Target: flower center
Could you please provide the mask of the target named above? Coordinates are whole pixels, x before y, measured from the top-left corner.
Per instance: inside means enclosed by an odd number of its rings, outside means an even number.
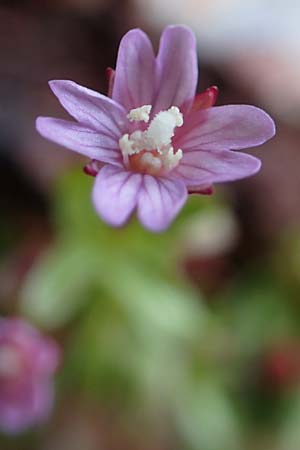
[[[175,128],[183,126],[183,116],[178,107],[173,106],[167,110],[159,112],[151,121],[147,129],[143,131],[137,130],[130,134],[124,134],[119,141],[120,147],[126,167],[139,172],[155,175],[161,174],[170,171],[176,167],[183,155],[181,149],[174,150],[172,143],[172,139],[175,133]],[[127,116],[131,122],[149,122],[152,105],[144,105],[131,110]]]

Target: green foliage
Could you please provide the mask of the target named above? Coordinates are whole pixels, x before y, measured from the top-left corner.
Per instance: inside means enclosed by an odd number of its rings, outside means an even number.
[[[224,388],[220,383],[216,374],[211,373],[209,378],[207,376],[197,380],[191,380],[187,387],[187,391],[179,398],[180,402],[180,406],[177,410],[177,419],[178,427],[181,431],[189,447],[188,448],[195,449],[220,450],[218,449],[229,450],[240,449],[240,425],[232,404],[225,393]]]
[[[65,340],[64,363],[60,379],[62,397],[67,394],[86,397],[91,401],[109,407],[117,405],[117,409],[132,417],[140,410],[155,428],[162,417],[168,417],[178,433],[178,448],[189,450],[240,450],[246,446],[246,436],[252,434],[253,421],[248,420],[251,415],[269,427],[271,422],[266,419],[283,406],[281,395],[261,394],[266,387],[258,384],[260,359],[279,341],[296,338],[299,334],[298,303],[294,301],[300,277],[292,248],[289,244],[278,254],[285,254],[288,264],[283,267],[277,254],[273,260],[241,267],[225,290],[220,288],[211,307],[204,297],[184,280],[178,267],[184,244],[185,226],[203,213],[229,208],[220,197],[192,197],[169,231],[161,234],[148,233],[134,218],[126,228],[114,229],[104,224],[95,213],[90,202],[91,179],[75,172],[65,176],[59,181],[54,198],[54,222],[57,232],[55,241],[30,271],[22,292],[21,305],[22,313],[44,329],[61,333]],[[299,401],[288,408],[287,420],[279,419],[278,441],[287,444],[273,450],[293,450],[298,438]],[[258,414],[263,401],[264,414]]]
[[[193,325],[196,315],[201,315],[200,302],[186,289],[182,292],[174,280],[167,282],[168,276],[174,276],[176,261],[174,257],[176,250],[176,236],[179,224],[174,225],[174,229],[164,234],[155,234],[147,232],[135,221],[124,229],[116,230],[104,224],[93,211],[90,200],[90,179],[74,174],[70,174],[60,182],[56,196],[55,207],[55,219],[59,233],[56,244],[44,255],[30,274],[23,291],[22,309],[24,314],[30,317],[41,326],[51,328],[62,326],[74,317],[89,300],[88,292],[90,287],[107,291],[112,297],[117,298],[126,303],[132,314],[143,314],[150,324],[154,315],[159,315],[160,321],[165,321],[162,326],[186,328],[190,319]],[[190,205],[188,215],[194,209]],[[198,308],[195,314],[195,302]]]
[[[273,274],[261,266],[256,268],[248,267],[244,275],[230,292],[222,297],[222,307],[219,311],[225,319],[227,326],[231,328],[236,336],[236,340],[241,352],[245,355],[253,355],[292,333],[296,326],[297,317],[290,314],[289,310],[286,306],[286,294],[282,287],[275,282]]]

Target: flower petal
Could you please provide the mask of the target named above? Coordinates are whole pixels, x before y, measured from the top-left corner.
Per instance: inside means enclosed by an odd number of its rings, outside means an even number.
[[[54,392],[52,380],[46,377],[37,377],[29,378],[22,379],[14,388],[1,393],[0,406],[0,430],[9,434],[16,434],[23,431],[27,428],[45,421],[51,411],[53,404]]]
[[[185,182],[187,186],[200,185],[210,185],[214,183],[237,180],[254,174],[261,168],[261,163],[259,159],[244,153],[237,152],[233,152],[229,150],[220,150],[214,151],[200,150],[198,151],[192,151],[184,154],[182,159],[173,173]]]
[[[151,42],[146,34],[142,31],[138,29],[133,29],[124,36],[121,41],[118,54],[112,97],[115,101],[123,105],[126,110],[130,110],[147,104],[152,104],[155,85],[155,58]]]
[[[150,175],[144,175],[143,182],[138,198],[138,216],[143,225],[148,229],[155,232],[159,232],[165,230],[170,224],[185,203],[187,196],[187,189],[183,182],[179,180],[175,180],[164,178],[156,178]]]
[[[176,138],[176,146],[183,149],[185,152],[193,150],[213,150],[238,149],[247,148],[259,145],[272,137],[275,133],[275,126],[273,121],[269,115],[262,110],[253,106],[247,105],[229,105],[225,106],[215,107],[190,113],[183,127],[179,128]]]
[[[173,106],[183,107],[183,113],[188,110],[194,98],[197,84],[198,74],[196,43],[195,37],[192,31],[187,27],[180,25],[175,26],[170,26],[165,29],[161,37],[159,51],[157,58],[157,88],[156,99],[153,114]]]
[[[136,206],[138,193],[142,182],[142,174],[129,172],[109,165],[105,165],[96,177],[92,195],[95,209],[102,219],[111,225],[116,226],[121,226],[125,223]]]
[[[64,146],[72,150],[90,158],[120,166],[122,166],[121,155],[119,148],[118,142],[115,138],[100,134],[94,130],[83,126],[74,122],[67,121],[59,119],[44,117],[39,117],[36,122],[36,128],[42,136],[56,143]]]
[[[124,126],[127,122],[126,113],[122,106],[111,99],[101,94],[87,88],[81,86],[72,81],[64,80],[54,80],[49,82],[50,87],[59,100],[63,107],[80,123],[108,136],[120,137],[124,132]]]

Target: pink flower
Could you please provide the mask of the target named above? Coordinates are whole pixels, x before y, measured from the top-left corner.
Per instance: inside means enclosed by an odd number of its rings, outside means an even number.
[[[53,341],[40,335],[37,331],[24,321],[17,319],[0,319],[0,430],[6,433],[16,433],[45,420],[50,412],[53,401],[53,389],[52,376],[57,366],[59,357],[59,349]]]
[[[96,211],[105,221],[114,226],[121,226],[128,220],[133,211],[137,210],[138,218],[147,229],[158,232],[166,229],[185,203],[188,193],[211,193],[213,184],[243,178],[256,173],[261,165],[259,160],[247,154],[231,151],[260,145],[273,136],[275,132],[274,121],[263,111],[250,105],[234,105],[214,107],[217,91],[214,86],[195,98],[198,74],[195,36],[186,26],[169,26],[163,32],[157,57],[147,36],[139,29],[130,30],[121,40],[117,62],[116,71],[110,71],[110,98],[78,85],[71,81],[50,81],[50,87],[62,105],[74,118],[76,122],[44,117],[37,118],[37,129],[44,137],[91,158],[91,163],[86,166],[85,171],[96,176],[93,192],[93,200]]]

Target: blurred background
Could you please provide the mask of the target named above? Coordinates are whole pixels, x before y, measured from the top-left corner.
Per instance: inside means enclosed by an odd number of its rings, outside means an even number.
[[[62,362],[56,378],[56,399],[52,415],[46,424],[14,437],[0,435],[0,450],[298,450],[300,446],[300,41],[300,3],[296,0],[163,0],[0,0],[0,316],[22,315],[44,333],[54,337],[63,349]],[[127,228],[116,231],[103,224],[92,210],[90,195],[93,179],[81,173],[86,160],[41,138],[35,131],[34,121],[37,115],[64,117],[64,112],[47,86],[48,79],[70,79],[103,93],[107,91],[105,68],[114,67],[120,38],[129,28],[140,27],[148,33],[156,47],[162,28],[169,23],[184,23],[192,27],[197,36],[200,67],[199,91],[216,84],[221,90],[217,104],[248,103],[265,108],[277,121],[277,136],[264,146],[251,152],[263,159],[262,171],[253,178],[217,187],[214,197],[192,196],[177,220],[165,234],[153,235],[145,231],[133,220]]]

